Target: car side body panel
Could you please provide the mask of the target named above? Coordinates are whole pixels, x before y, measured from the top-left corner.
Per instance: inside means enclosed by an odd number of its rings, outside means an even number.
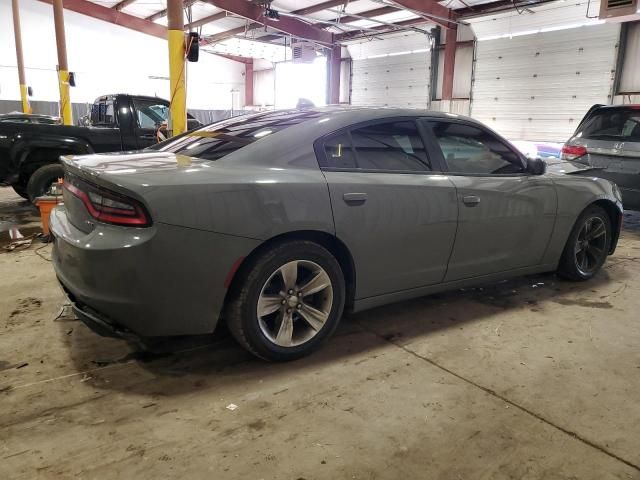
[[[538,265],[541,263],[554,227],[557,205],[556,191],[552,180],[544,176],[523,175],[509,176],[477,176],[451,175],[451,179],[456,187],[460,212],[456,238],[445,281],[453,281]],[[471,197],[478,200],[477,204],[466,204],[465,199]]]
[[[324,171],[330,190],[337,236],[350,250],[358,276],[355,298],[358,299],[443,282],[456,233],[458,211],[455,188],[452,182],[444,175],[372,172],[340,172]],[[349,201],[349,195],[361,195],[364,200]]]
[[[499,272],[444,282],[444,268],[453,244],[459,205],[453,179],[447,175],[413,175],[405,193],[385,187],[390,181],[386,173],[359,174],[338,178],[339,173],[321,171],[313,148],[314,140],[360,121],[404,115],[426,116],[443,114],[403,110],[365,110],[339,111],[268,136],[213,162],[156,150],[143,153],[90,156],[64,160],[66,168],[92,182],[141,201],[149,211],[154,224],[148,228],[116,227],[98,222],[78,228],[68,221],[66,208],[58,207],[51,216],[51,228],[56,238],[54,264],[60,279],[80,303],[85,303],[140,335],[162,335],[210,333],[221,315],[230,279],[242,261],[263,244],[283,234],[312,230],[335,236],[347,246],[356,265],[354,309],[358,310],[440,291],[523,274],[554,270],[574,221],[586,206],[598,199],[616,203],[613,187],[608,181],[549,173],[529,180],[533,192],[543,184],[550,195],[543,200],[537,193],[506,205],[491,202],[490,215],[509,218],[523,211],[532,215],[531,222],[543,222],[548,239],[533,235],[539,243],[529,244],[533,266],[506,261]],[[341,196],[360,186],[372,194],[374,209],[358,211],[341,204]],[[538,226],[518,221],[511,226],[531,230]],[[557,214],[552,233],[549,228],[557,195]],[[385,265],[394,267],[391,275],[385,275]],[[504,232],[498,228],[495,233],[497,243]],[[80,215],[79,221],[91,220]],[[118,262],[112,261],[117,250]]]
[[[258,246],[260,241],[164,224],[157,224],[148,228],[128,228],[98,223],[91,233],[83,232],[69,223],[64,208],[57,208],[52,212],[50,226],[56,237],[53,261],[60,282],[72,295],[77,305],[87,305],[98,312],[121,330],[134,332],[141,336],[162,336],[211,333],[215,328],[224,303],[229,275],[234,271],[236,261]],[[117,262],[113,259],[117,251]]]

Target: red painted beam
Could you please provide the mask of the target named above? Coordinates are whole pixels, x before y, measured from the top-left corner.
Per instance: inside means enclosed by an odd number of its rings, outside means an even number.
[[[64,8],[79,13],[107,22],[164,39],[167,39],[167,31],[166,27],[154,23],[147,20],[124,13],[113,8],[109,8],[84,0],[64,0]],[[51,5],[53,0],[38,0]]]
[[[167,16],[167,9],[162,10],[147,17],[146,16],[146,20],[153,21],[154,21],[160,18]],[[184,5],[183,3],[184,8],[187,8],[191,6],[199,0],[184,0]]]
[[[254,104],[254,91],[253,74],[254,68],[253,59],[249,62],[245,63],[245,106]]]
[[[84,0],[64,0],[64,8],[100,20],[127,28],[142,33],[143,33],[167,40],[167,29],[163,26],[131,15]],[[243,57],[224,56],[235,61],[245,62],[239,59]],[[51,5],[54,0],[38,0],[44,3]]]
[[[126,7],[134,3],[137,0],[122,0],[111,8],[116,9],[114,10],[120,11]],[[66,9],[66,4],[65,7]]]
[[[328,72],[329,80],[327,85],[328,87],[328,104],[339,104],[340,84],[341,53],[341,46],[337,45],[331,49],[328,64]]]
[[[253,59],[248,57],[239,56],[228,54],[219,53],[215,53],[215,55],[247,65],[248,64],[253,64]]]
[[[263,8],[246,0],[202,0],[210,4],[247,19],[283,32],[300,38],[324,44],[333,44],[333,34],[327,31],[304,22],[296,18],[281,15],[279,21],[274,21],[265,17]],[[217,35],[227,34],[238,29],[234,29]],[[235,33],[227,35],[230,36],[235,35]]]
[[[387,14],[397,12],[400,10],[398,8],[392,7],[386,6],[388,7],[383,7],[358,13],[357,15],[360,17],[365,17],[370,18]],[[347,23],[359,21],[363,19],[347,14],[343,16],[329,21],[333,22]]]
[[[352,40],[360,38],[365,38],[376,34],[373,30],[382,34],[395,31],[395,29],[388,25],[382,25],[374,27],[368,27],[367,32],[363,34],[363,32],[358,30],[336,35],[337,41],[343,41]],[[431,21],[421,17],[392,23],[397,29],[406,28],[427,23],[431,23]]]
[[[201,26],[227,17],[227,12],[223,11],[191,22],[185,25],[185,29],[193,29]]]
[[[451,100],[453,97],[453,88],[454,74],[455,58],[457,43],[457,29],[453,28],[446,29],[446,42],[444,48],[443,82],[442,85],[442,100]]]
[[[332,1],[327,1],[291,12],[298,15],[306,15],[317,12],[322,10],[327,9],[346,4],[349,0],[330,0]]]
[[[430,18],[433,22],[446,28],[455,28],[455,24],[446,20],[450,19],[455,20],[457,16],[454,11],[441,5],[435,0],[394,0],[395,3],[405,8],[419,12]]]

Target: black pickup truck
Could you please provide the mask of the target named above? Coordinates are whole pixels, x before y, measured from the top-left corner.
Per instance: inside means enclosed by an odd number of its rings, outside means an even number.
[[[169,117],[169,102],[161,98],[121,94],[100,96],[94,103],[84,122],[87,126],[72,126],[17,122],[0,122],[0,185],[13,187],[18,194],[33,201],[37,197],[46,193],[62,174],[63,170],[59,161],[60,155],[139,150],[157,143],[157,130]],[[189,114],[188,129],[197,128],[201,124]]]

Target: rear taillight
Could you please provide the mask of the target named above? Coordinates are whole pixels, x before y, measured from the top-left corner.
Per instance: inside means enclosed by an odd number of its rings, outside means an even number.
[[[582,146],[574,146],[565,144],[562,148],[561,153],[561,159],[566,160],[574,160],[587,154],[587,149]]]
[[[90,215],[97,220],[107,223],[128,226],[145,227],[151,224],[150,218],[143,207],[137,201],[86,183],[82,182],[69,181],[65,178],[64,188],[82,201]]]

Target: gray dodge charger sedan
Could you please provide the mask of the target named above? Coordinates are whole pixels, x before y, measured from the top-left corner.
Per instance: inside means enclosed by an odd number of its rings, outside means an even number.
[[[288,360],[307,354],[334,331],[345,309],[356,311],[431,293],[518,275],[557,270],[565,278],[582,281],[591,278],[615,249],[621,225],[621,194],[613,183],[599,178],[546,171],[542,161],[525,158],[505,140],[478,122],[451,114],[411,110],[329,107],[261,113],[229,119],[182,135],[142,152],[65,157],[64,205],[51,212],[55,271],[79,318],[100,334],[136,338],[211,333],[222,319],[239,343],[258,356],[270,360]],[[567,163],[553,169],[576,172],[587,167]]]

